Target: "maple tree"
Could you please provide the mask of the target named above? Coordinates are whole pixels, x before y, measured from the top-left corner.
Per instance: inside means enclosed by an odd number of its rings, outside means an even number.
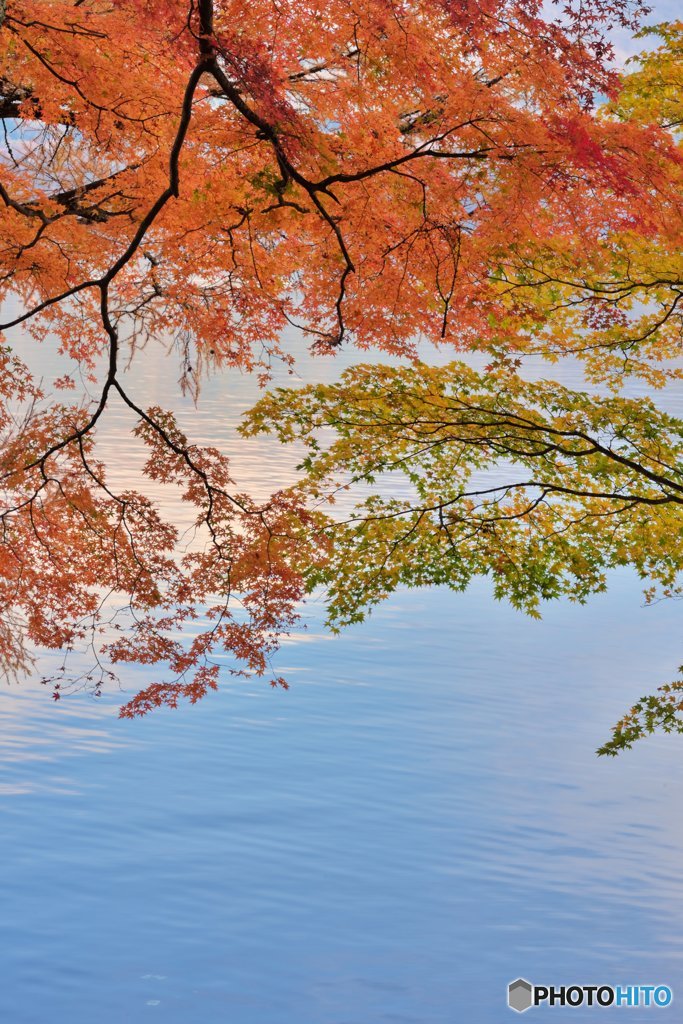
[[[530,610],[540,598],[601,587],[604,569],[626,560],[673,588],[677,554],[644,555],[642,545],[666,530],[642,511],[660,507],[675,518],[681,486],[674,468],[678,427],[651,404],[596,400],[552,386],[529,388],[515,370],[525,354],[582,355],[591,376],[615,386],[629,373],[657,384],[677,371],[664,363],[680,346],[680,274],[674,264],[680,230],[676,95],[656,85],[675,76],[676,27],[624,87],[611,62],[610,28],[637,28],[642,5],[624,0],[567,3],[548,16],[536,0],[440,0],[237,4],[220,0],[7,0],[0,17],[0,104],[6,143],[1,172],[0,281],[22,310],[4,318],[0,384],[4,503],[0,574],[0,663],[9,672],[27,664],[32,644],[63,650],[89,643],[95,667],[85,678],[97,691],[117,661],[164,665],[172,678],[148,686],[121,710],[130,716],[216,688],[220,653],[231,655],[233,672],[262,674],[308,589],[322,580],[331,589],[334,621],[352,620],[399,582],[463,584],[474,572],[493,572],[500,591]],[[359,366],[338,386],[267,395],[248,421],[244,432],[270,428],[313,445],[303,483],[259,503],[240,491],[220,450],[191,443],[168,411],[148,407],[123,384],[119,367],[145,345],[175,342],[181,351],[182,386],[198,396],[202,374],[232,367],[254,372],[266,384],[273,360],[293,361],[282,340],[287,324],[300,326],[321,356],[350,345],[405,357],[407,369]],[[182,554],[177,529],[141,491],[112,491],[95,446],[98,426],[112,398],[127,405],[136,437],[148,448],[147,478],[180,488],[204,544]],[[331,524],[318,501],[341,466],[357,476],[371,475],[401,463],[430,513],[376,496],[358,524]],[[44,394],[18,355],[17,330],[39,345],[51,336],[100,390],[94,402],[68,395],[74,376],[61,379],[62,398]],[[533,468],[536,504],[518,484],[482,506],[458,490],[471,471],[510,454]],[[460,363],[440,371],[416,361],[419,340],[489,353],[490,370],[478,375]],[[435,424],[434,446],[425,445],[423,418],[434,403],[450,419]],[[340,430],[340,441],[319,452],[314,432],[321,422]],[[580,523],[601,523],[589,553]],[[468,394],[477,410],[473,418],[451,400]],[[525,557],[525,574],[515,573],[514,548]],[[341,592],[352,574],[359,601]],[[499,522],[517,524],[500,540]],[[359,416],[347,423],[340,402]]]
[[[349,489],[357,497],[351,516],[325,527],[335,542],[326,563],[309,568],[309,586],[325,585],[334,629],[358,620],[399,585],[442,584],[461,591],[476,574],[492,576],[495,595],[537,617],[541,601],[563,596],[580,601],[607,587],[609,569],[630,565],[646,583],[646,599],[680,596],[683,561],[683,420],[662,411],[652,397],[627,397],[619,390],[631,377],[656,387],[681,377],[682,318],[680,160],[673,160],[667,189],[658,190],[659,211],[646,230],[608,230],[594,247],[574,253],[562,231],[504,254],[493,275],[506,288],[522,294],[537,318],[518,347],[493,342],[494,361],[481,372],[462,361],[434,367],[422,362],[398,368],[365,364],[348,369],[337,383],[278,390],[262,399],[245,420],[243,433],[269,432],[307,447],[300,490],[319,506]],[[657,28],[664,45],[638,59],[638,67],[605,113],[620,117],[639,116],[673,130],[683,123],[680,83],[683,22]],[[599,753],[613,755],[656,729],[683,732],[683,683],[679,679],[644,697],[620,720]],[[530,379],[518,372],[524,352],[541,353],[553,362],[566,353],[582,359],[587,380],[609,384],[609,390],[575,391],[553,381]]]

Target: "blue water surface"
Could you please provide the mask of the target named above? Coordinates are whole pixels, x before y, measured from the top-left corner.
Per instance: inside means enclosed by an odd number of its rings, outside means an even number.
[[[121,1024],[158,1020],[170,1024],[345,1024],[487,1022],[507,1020],[506,982],[520,975],[538,983],[666,983],[683,995],[680,789],[683,773],[681,740],[657,737],[615,761],[596,760],[594,752],[623,708],[680,660],[677,605],[640,608],[637,583],[626,573],[588,607],[554,606],[538,624],[493,601],[484,583],[463,596],[435,590],[400,594],[363,625],[334,640],[315,627],[287,647],[279,664],[293,685],[286,694],[255,683],[233,683],[195,707],[131,722],[117,720],[114,694],[98,702],[84,694],[53,705],[37,683],[1,695],[4,731],[0,937],[3,953],[0,1020],[15,1024]],[[667,1010],[533,1010],[534,1020],[627,1014],[629,1020],[676,1019],[676,1002]],[[146,679],[141,669],[126,681],[131,692]]]

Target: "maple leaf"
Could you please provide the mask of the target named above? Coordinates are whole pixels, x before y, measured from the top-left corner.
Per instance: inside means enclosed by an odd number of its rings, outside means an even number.
[[[612,28],[636,28],[644,6],[629,0],[569,2],[548,13],[534,0],[422,0],[390,10],[384,0],[272,3],[268,0],[120,0],[115,4],[7,0],[0,16],[0,109],[8,144],[0,177],[0,297],[22,304],[0,327],[0,472],[3,502],[0,553],[0,668],[9,673],[30,667],[31,648],[63,650],[62,686],[100,692],[116,665],[153,665],[160,676],[122,708],[124,718],[202,698],[217,687],[221,672],[271,677],[279,640],[297,625],[304,596],[319,581],[329,587],[331,623],[356,621],[401,583],[465,586],[473,574],[492,573],[499,593],[534,615],[543,599],[568,594],[580,600],[604,585],[608,567],[630,562],[652,583],[674,593],[679,562],[679,425],[650,404],[618,398],[628,374],[656,386],[682,371],[670,358],[681,352],[681,156],[678,136],[681,23],[659,29],[659,46],[622,81],[611,61]],[[206,374],[237,369],[266,387],[274,360],[293,368],[287,330],[294,324],[308,336],[313,354],[334,354],[342,346],[407,358],[409,370],[357,367],[337,386],[277,392],[261,399],[244,428],[306,442],[302,484],[258,501],[243,493],[225,456],[211,444],[196,445],[169,411],[145,403],[121,371],[146,346],[162,346],[179,358],[180,390],[199,402]],[[370,487],[395,465],[408,469],[416,504],[374,492],[346,532],[320,511],[332,474],[346,470]],[[124,403],[136,443],[146,452],[142,485],[114,488],[96,441],[110,401]],[[549,360],[579,356],[592,379],[609,383],[615,398],[600,401],[551,383],[529,389],[522,376],[528,353]],[[486,499],[455,489],[473,471],[511,458],[531,461],[533,481]],[[51,338],[75,367],[48,395],[16,355],[18,344],[39,346]],[[485,375],[418,363],[418,341],[485,354]],[[175,488],[192,515],[198,543],[189,550],[152,496],[159,486]],[[454,393],[479,403],[464,422]],[[340,433],[330,448],[316,437],[321,425]],[[72,654],[81,651],[93,664],[72,672]],[[451,437],[446,416],[456,413],[460,440]]]

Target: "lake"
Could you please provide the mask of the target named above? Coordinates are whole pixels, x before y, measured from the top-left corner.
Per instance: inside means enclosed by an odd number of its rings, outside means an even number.
[[[288,640],[275,666],[291,683],[290,692],[272,691],[265,683],[230,681],[198,705],[129,722],[116,718],[118,705],[156,677],[146,668],[125,670],[122,686],[97,701],[83,692],[54,704],[36,679],[2,689],[0,940],[3,952],[0,1021],[10,1024],[190,1024],[490,1024],[512,1018],[506,1004],[507,983],[519,975],[539,984],[668,984],[674,989],[674,1005],[662,1010],[629,1009],[627,1020],[676,1019],[676,994],[683,1000],[683,829],[677,796],[683,782],[683,739],[656,736],[615,760],[596,759],[595,749],[631,702],[673,676],[683,657],[679,606],[671,601],[644,608],[639,580],[627,571],[612,574],[610,591],[581,608],[566,602],[547,606],[538,623],[493,600],[486,580],[461,595],[439,590],[399,592],[365,622],[335,638],[326,633],[319,603],[307,609],[308,628]],[[255,399],[254,383],[234,372],[207,382],[198,411],[178,395],[176,363],[151,349],[131,368],[129,388],[141,403],[172,405],[196,442],[211,441],[232,456],[239,486],[263,494],[293,478],[297,454],[267,439],[245,443],[234,436],[239,414]],[[128,413],[114,402],[107,413],[100,445],[115,485],[133,478],[140,461]],[[301,357],[301,376],[335,378],[343,361]],[[47,380],[65,367],[47,351],[38,363]],[[188,512],[161,490],[157,498],[180,520]],[[533,1010],[534,1022],[573,1013],[556,1008]],[[668,407],[683,413],[683,390],[668,393]]]

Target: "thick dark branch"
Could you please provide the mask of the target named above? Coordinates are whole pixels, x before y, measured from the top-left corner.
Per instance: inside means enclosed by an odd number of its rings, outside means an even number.
[[[445,151],[419,147],[414,150],[395,159],[356,172],[338,173],[330,175],[311,186],[318,191],[326,191],[330,185],[337,183],[349,183],[362,181],[393,170],[407,163],[423,158],[448,159],[471,159],[482,160],[487,158],[492,151],[492,147],[482,147],[476,150],[466,151]],[[431,146],[435,140],[431,140],[429,144],[424,144]],[[510,154],[505,158],[511,158]]]
[[[91,222],[104,222],[117,214],[102,205],[110,196],[89,206],[83,205],[82,200],[84,196],[115,179],[127,171],[137,169],[137,164],[122,169],[100,179],[60,192],[46,196],[49,201],[55,202],[64,208],[62,213],[48,215],[39,205],[37,200],[22,202],[12,199],[4,186],[0,182],[0,197],[6,206],[27,217],[40,220],[43,229],[65,216],[75,216]],[[37,239],[26,247],[31,248]],[[118,191],[114,196],[122,194]]]
[[[169,185],[159,196],[140,223],[134,236],[124,252],[106,272],[101,278],[87,281],[74,286],[55,296],[45,300],[15,319],[0,325],[0,330],[4,330],[22,323],[50,306],[58,304],[68,298],[86,289],[94,287],[107,287],[134,255],[148,231],[164,207],[170,199],[178,196],[179,188],[179,158],[191,119],[193,98],[199,81],[205,69],[203,61],[193,69],[187,84],[184,96],[180,121],[169,159]],[[7,205],[14,205],[10,199]]]
[[[22,115],[22,105],[30,102],[33,107],[31,112],[34,119],[40,119],[41,111],[40,104],[30,87],[17,85],[4,77],[0,77],[0,118],[11,119],[19,119]]]
[[[170,198],[177,197],[179,186],[179,158],[191,118],[193,96],[205,66],[201,62],[193,69],[186,87],[179,125],[169,159],[169,185],[160,195],[141,222],[137,231],[125,251],[100,279],[84,282],[53,298],[46,300],[23,315],[4,325],[0,325],[2,330],[20,323],[44,309],[87,288],[98,287],[100,291],[100,308],[102,323],[109,338],[109,362],[108,373],[95,411],[84,425],[50,447],[40,456],[22,467],[23,472],[39,466],[44,474],[45,463],[50,457],[74,442],[79,441],[94,427],[104,410],[110,390],[116,382],[118,347],[118,336],[109,316],[108,303],[108,289],[111,282],[134,255],[152,224]],[[3,479],[15,474],[9,472]]]
[[[211,515],[216,496],[222,497],[245,513],[251,513],[261,515],[265,509],[251,510],[236,498],[223,489],[212,484],[207,473],[196,461],[192,456],[188,446],[177,444],[163,426],[130,398],[117,380],[113,380],[113,385],[126,405],[138,415],[163,441],[168,448],[184,461],[187,466],[202,482],[207,498],[208,504],[206,522],[213,535],[213,527],[211,521]]]
[[[581,441],[590,446],[591,451],[557,448],[559,454],[577,458],[596,452],[647,479],[662,489],[676,491],[683,496],[683,483],[672,478],[648,469],[640,463],[615,451],[584,431],[576,428],[561,429],[550,424],[539,422],[509,410],[495,410],[469,403],[460,398],[457,403],[469,413],[476,414],[482,418],[471,419],[455,418],[451,420],[444,418],[436,420],[421,419],[418,424],[422,428],[433,426],[437,431],[449,428],[474,427],[489,430],[506,428],[542,437],[547,436]],[[356,423],[351,420],[340,420],[345,426],[385,429],[391,427],[412,425],[401,420],[382,419],[371,423],[365,421]],[[491,442],[491,438],[486,436],[479,439],[473,437],[466,440],[468,444],[483,444]],[[446,435],[441,442],[446,444],[454,439]]]
[[[508,484],[501,484],[490,488],[461,491],[453,497],[427,505],[410,505],[402,509],[366,515],[353,516],[341,522],[346,524],[371,522],[398,519],[413,515],[423,516],[435,512],[440,513],[464,500],[492,496],[496,504],[491,508],[498,507],[499,496],[504,496],[513,491],[536,489],[540,491],[540,497],[533,500],[534,508],[547,496],[555,494],[586,499],[597,499],[613,501],[633,507],[638,505],[659,506],[670,504],[683,504],[683,497],[665,494],[658,497],[614,491],[601,491],[584,488],[573,488],[532,479]],[[468,513],[467,520],[476,519],[483,523],[524,517],[531,510],[525,509],[520,513],[483,515],[478,517],[472,512]],[[336,523],[327,528],[333,530],[338,525]]]
[[[67,211],[76,215],[92,219],[99,219],[106,220],[112,214],[97,203],[90,207],[84,207],[81,203],[82,198],[102,186],[115,180],[123,174],[129,171],[133,171],[139,168],[140,164],[132,164],[100,179],[48,196],[49,199],[65,207]]]
[[[288,81],[292,82],[305,81],[309,76],[323,73],[327,71],[333,73],[335,66],[333,62],[329,61],[321,61],[297,72],[293,73],[288,76]],[[347,52],[341,55],[339,59],[352,59],[359,55],[360,51],[356,46]]]

